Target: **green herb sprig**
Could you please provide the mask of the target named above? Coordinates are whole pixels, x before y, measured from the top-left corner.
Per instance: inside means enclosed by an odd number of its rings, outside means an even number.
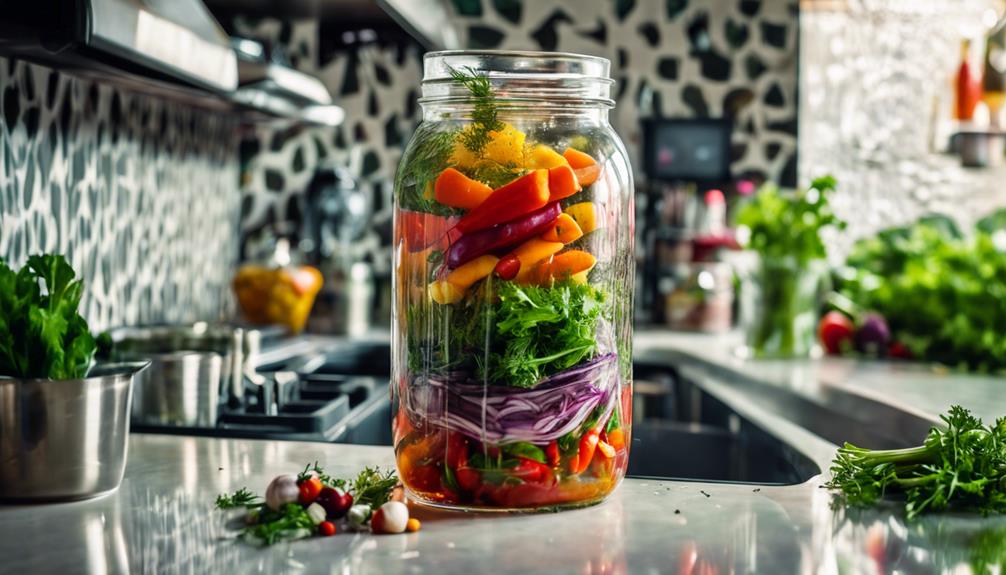
[[[356,504],[366,504],[375,509],[390,500],[393,490],[399,481],[393,469],[383,472],[379,467],[367,467],[361,471],[351,485],[350,490]]]
[[[502,129],[503,125],[498,118],[498,107],[491,83],[487,75],[479,72],[470,67],[459,69],[448,67],[452,79],[466,87],[473,99],[473,107],[471,115],[472,123],[468,129],[461,131],[458,135],[458,140],[470,151],[477,155],[481,155],[492,139],[490,132]]]
[[[243,507],[247,508],[260,506],[263,502],[261,497],[253,493],[246,488],[242,487],[231,495],[223,494],[218,495],[215,504],[218,509],[230,509]]]
[[[936,512],[952,508],[989,514],[1006,512],[1006,418],[1000,418],[991,426],[987,426],[961,406],[952,406],[947,414],[940,416],[947,428],[933,427],[922,446],[893,450],[870,450],[847,444],[840,448],[831,468],[832,477],[825,487],[840,491],[842,500],[850,506],[871,506],[887,496],[904,497],[906,516],[911,519],[925,512]]]

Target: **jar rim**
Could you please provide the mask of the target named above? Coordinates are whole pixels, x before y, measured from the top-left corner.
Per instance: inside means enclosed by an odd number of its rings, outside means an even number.
[[[611,107],[614,103],[610,98],[610,88],[615,82],[610,77],[610,61],[604,57],[567,52],[523,51],[519,50],[448,50],[426,53],[423,60],[423,96],[419,103],[464,99],[464,93],[451,88],[456,82],[451,73],[457,70],[467,70],[486,76],[493,85],[507,95],[500,99],[511,101],[534,100],[538,98],[560,101],[578,101]]]

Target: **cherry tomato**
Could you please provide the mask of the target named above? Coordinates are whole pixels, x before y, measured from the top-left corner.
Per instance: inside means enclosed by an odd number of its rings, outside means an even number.
[[[298,499],[301,504],[307,505],[315,501],[321,493],[323,486],[320,480],[316,477],[310,477],[300,482],[298,486],[299,492],[299,497]]]
[[[909,349],[902,343],[898,341],[893,341],[888,348],[888,356],[897,359],[912,359],[913,355]]]
[[[322,521],[318,526],[319,533],[323,536],[330,536],[335,535],[336,531],[336,527],[332,522],[328,521]]]
[[[831,311],[823,316],[818,327],[818,336],[822,345],[829,354],[840,354],[846,348],[852,348],[853,344],[855,328],[851,320],[839,311]]]
[[[520,260],[514,254],[510,254],[500,259],[495,266],[494,271],[502,280],[511,280],[517,275],[520,270],[521,264]]]
[[[461,467],[457,469],[455,474],[458,485],[464,490],[470,492],[474,492],[479,486],[481,482],[481,474],[476,470],[469,467]]]

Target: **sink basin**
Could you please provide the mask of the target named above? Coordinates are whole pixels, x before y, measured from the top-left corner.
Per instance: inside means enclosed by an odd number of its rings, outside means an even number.
[[[634,369],[635,389],[633,408],[632,444],[628,472],[628,476],[775,485],[800,484],[820,473],[820,468],[808,457],[738,414],[724,403],[680,376],[671,367],[637,364]]]

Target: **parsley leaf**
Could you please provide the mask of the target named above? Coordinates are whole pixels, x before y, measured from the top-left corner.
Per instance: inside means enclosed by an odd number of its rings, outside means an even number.
[[[83,290],[83,283],[75,278],[75,272],[62,255],[34,255],[29,257],[26,265],[16,273],[0,258],[0,375],[26,378],[73,379],[85,377],[91,365],[97,345],[86,322],[77,312]],[[45,285],[44,294],[40,286]]]
[[[845,503],[856,506],[873,505],[886,496],[896,495],[904,498],[907,517],[911,519],[922,513],[941,511],[952,508],[975,511],[985,514],[1006,512],[1006,418],[1000,418],[991,426],[987,426],[961,406],[952,406],[947,414],[941,416],[946,428],[933,427],[922,446],[893,450],[870,450],[847,444],[839,449],[831,468],[832,478],[824,487],[839,490]]]

